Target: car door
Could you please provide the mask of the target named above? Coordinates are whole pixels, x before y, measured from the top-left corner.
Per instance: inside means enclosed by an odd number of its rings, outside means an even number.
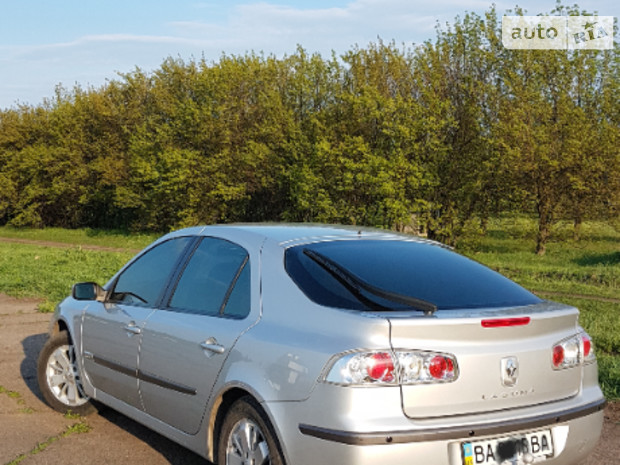
[[[150,249],[135,260],[121,273],[114,283],[108,298],[105,302],[93,302],[86,310],[82,325],[82,347],[85,372],[96,389],[138,408],[142,408],[139,396],[137,363],[142,330],[145,322],[156,306],[164,293],[166,284],[176,266],[194,238],[188,237],[180,237],[163,242]]]
[[[148,320],[144,328],[140,357],[140,388],[146,412],[170,425],[187,433],[194,434],[199,430],[207,402],[222,365],[231,352],[238,337],[252,324],[256,317],[250,319],[250,266],[248,253],[243,247],[225,240],[205,236],[196,248],[170,296],[166,307],[156,311]]]

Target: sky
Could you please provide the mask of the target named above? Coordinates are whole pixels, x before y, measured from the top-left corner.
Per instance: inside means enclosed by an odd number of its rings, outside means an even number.
[[[253,51],[280,56],[294,53],[298,43],[309,52],[318,52],[325,56],[344,53],[356,44],[363,47],[380,38],[386,42],[394,40],[398,44],[419,44],[435,37],[436,24],[453,23],[455,17],[467,11],[483,14],[493,3],[488,0],[212,0],[0,0],[0,110],[21,105],[38,105],[53,97],[57,84],[69,90],[76,86],[97,88],[137,68],[147,72],[157,70],[167,57],[216,61],[224,54],[231,55]],[[528,15],[551,12],[556,0],[495,0],[498,15],[505,14],[517,4],[525,9]],[[583,10],[607,16],[620,16],[620,0],[564,0],[564,4],[578,3]]]

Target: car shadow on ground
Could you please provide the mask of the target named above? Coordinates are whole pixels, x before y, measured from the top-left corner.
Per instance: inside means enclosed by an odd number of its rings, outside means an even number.
[[[38,386],[37,375],[37,361],[39,353],[40,352],[48,337],[46,333],[42,333],[29,336],[22,340],[22,346],[24,354],[24,358],[21,363],[20,368],[21,375],[26,385],[34,395],[42,401],[44,401]]]
[[[104,407],[100,407],[99,416],[103,418],[126,431],[159,453],[172,465],[211,465],[209,462],[196,454],[138,423],[123,415],[109,408]]]
[[[210,465],[210,463],[196,454],[123,415],[98,403],[98,413],[94,414],[132,435],[149,447],[156,451],[172,465]],[[22,345],[24,356],[20,366],[20,373],[27,386],[34,395],[43,402],[37,379],[37,361],[39,353],[48,338],[46,332],[29,336],[22,340]]]

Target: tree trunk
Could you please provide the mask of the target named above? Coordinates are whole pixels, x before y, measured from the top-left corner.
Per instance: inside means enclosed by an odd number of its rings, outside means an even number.
[[[573,239],[578,242],[580,239],[581,230],[582,222],[583,221],[581,216],[576,216],[574,219]]]
[[[550,234],[550,230],[552,219],[551,209],[548,205],[542,204],[538,204],[538,210],[539,216],[537,237],[536,252],[537,255],[542,256],[546,253],[546,244],[549,238]]]

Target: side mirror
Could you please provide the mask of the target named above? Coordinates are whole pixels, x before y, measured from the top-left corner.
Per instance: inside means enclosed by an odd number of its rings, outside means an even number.
[[[72,297],[76,300],[84,301],[91,300],[103,301],[105,297],[105,291],[102,287],[97,284],[93,282],[85,282],[81,283],[73,284],[72,291]]]

